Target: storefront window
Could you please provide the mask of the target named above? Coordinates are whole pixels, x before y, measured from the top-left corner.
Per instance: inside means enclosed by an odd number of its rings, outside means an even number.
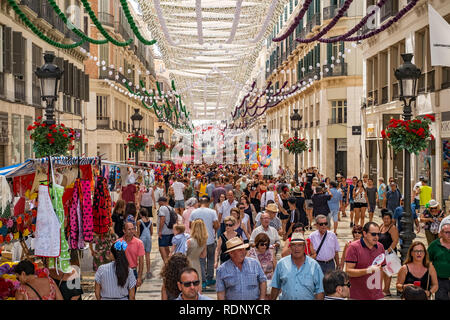
[[[442,140],[443,146],[443,200],[445,201],[450,199],[450,140]]]
[[[21,119],[20,115],[12,114],[12,118],[11,151],[11,163],[13,164],[17,164],[21,162],[22,156],[21,140],[22,132],[21,123]]]
[[[24,116],[24,160],[32,158],[32,141],[30,138],[30,133],[27,129],[30,124],[31,126],[33,122],[33,118],[29,116]]]
[[[431,142],[431,140],[429,146],[418,154],[417,159],[417,169],[418,175],[416,180],[419,181],[419,177],[421,176],[425,177],[428,181],[428,185],[432,186],[434,190],[435,188],[435,182],[433,178],[432,169],[432,152],[433,146],[434,142],[435,141]]]

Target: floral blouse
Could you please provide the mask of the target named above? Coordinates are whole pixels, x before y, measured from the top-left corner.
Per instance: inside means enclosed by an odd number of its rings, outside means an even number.
[[[110,257],[109,259],[111,253],[110,249],[113,244],[117,239],[116,235],[109,232],[102,235],[94,234],[93,243],[95,252],[97,253],[93,257],[93,270],[96,272],[99,266],[111,262]]]
[[[262,254],[257,253],[256,249],[252,247],[249,251],[249,257],[253,258],[259,261],[264,272],[267,277],[268,280],[271,280],[274,272],[273,263],[273,253],[271,248],[267,250]]]

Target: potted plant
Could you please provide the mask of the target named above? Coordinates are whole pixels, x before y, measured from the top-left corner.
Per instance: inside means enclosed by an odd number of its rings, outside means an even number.
[[[303,152],[308,149],[307,141],[303,138],[293,137],[291,137],[284,142],[283,146],[287,149],[289,153],[295,154],[299,154]]]
[[[135,152],[144,151],[145,149],[145,147],[148,141],[148,139],[143,135],[130,134],[127,139],[128,140],[127,145],[130,151],[134,153]]]

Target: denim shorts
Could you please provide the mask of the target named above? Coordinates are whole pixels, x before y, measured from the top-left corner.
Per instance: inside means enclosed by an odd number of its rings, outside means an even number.
[[[172,239],[174,235],[172,234],[168,235],[162,235],[162,238],[159,238],[158,236],[158,243],[159,247],[168,247],[172,245]]]
[[[175,204],[174,208],[184,208],[185,206],[184,200],[177,200],[176,202],[175,200]]]
[[[339,210],[335,210],[337,211],[331,211],[328,215],[328,219],[326,220],[331,220],[331,218],[332,218],[334,222],[338,222],[338,216]],[[329,222],[330,224],[330,221]]]

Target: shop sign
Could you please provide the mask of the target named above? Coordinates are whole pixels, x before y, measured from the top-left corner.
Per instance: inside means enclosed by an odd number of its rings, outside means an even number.
[[[446,136],[449,137],[450,135],[450,121],[442,121],[441,124],[441,132],[442,136]]]
[[[361,126],[352,126],[352,135],[361,135]]]
[[[347,151],[347,139],[337,139],[337,151]]]

